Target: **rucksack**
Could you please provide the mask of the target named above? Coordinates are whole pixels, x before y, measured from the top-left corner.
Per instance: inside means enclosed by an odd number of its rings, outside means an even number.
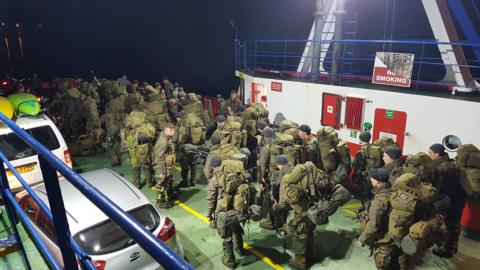
[[[279,126],[279,131],[282,133],[290,135],[295,139],[298,137],[298,131],[299,125],[291,120],[286,119],[282,121]]]
[[[256,109],[257,119],[258,120],[264,119],[268,119],[269,115],[269,112],[262,103],[254,103],[250,105],[250,106]]]
[[[381,167],[384,166],[383,156],[385,148],[389,147],[390,146],[396,146],[400,148],[391,138],[382,138],[378,139],[372,144],[365,148],[364,149],[364,155],[366,159],[367,164],[366,165],[366,169],[368,170]]]
[[[331,173],[336,170],[340,161],[340,156],[336,148],[339,143],[338,135],[336,130],[333,128],[328,126],[322,128],[317,131],[318,139],[317,138],[318,143],[319,155],[321,159],[323,169],[328,172]]]
[[[418,221],[420,211],[427,209],[428,205],[432,203],[438,195],[438,191],[429,183],[421,182],[417,175],[410,173],[405,173],[395,180],[394,189],[390,197],[390,203],[392,208],[389,217],[388,232],[389,238],[399,244],[402,239],[408,234],[411,226]]]
[[[456,162],[460,172],[460,183],[469,198],[476,202],[480,202],[480,150],[472,144],[467,144],[460,146],[457,152],[457,158]]]
[[[242,124],[240,121],[236,121],[237,119],[229,117],[223,126],[220,128],[219,133],[222,138],[221,141],[222,144],[231,144],[239,148],[245,147],[246,146],[247,138],[247,133],[246,131],[242,129]]]
[[[333,173],[332,174],[332,178],[335,183],[339,184],[343,184],[348,178],[351,166],[351,158],[349,149],[346,142],[345,141],[341,141],[337,144],[336,149],[336,153],[337,151],[339,159],[339,163],[337,167]]]
[[[276,133],[275,138],[272,142],[269,149],[270,153],[270,158],[272,166],[275,167],[276,165],[275,160],[278,155],[285,155],[290,163],[295,165],[299,162],[300,158],[300,146],[295,144],[293,136],[288,134]]]
[[[257,131],[256,127],[258,119],[258,114],[257,109],[251,106],[246,108],[244,112],[242,113],[243,121],[243,128],[249,132],[253,136],[255,136]]]
[[[420,152],[416,154],[409,157],[406,161],[403,166],[403,173],[411,173],[416,174],[421,182],[429,182],[433,184],[437,184],[437,171],[436,166],[433,160],[425,153]]]
[[[138,111],[134,110],[126,117],[125,122],[125,127],[127,130],[127,131],[135,129],[145,123],[146,123],[147,119],[147,115],[146,113],[142,111]]]
[[[135,128],[130,130],[127,136],[128,148],[132,167],[137,167],[141,165],[150,164],[152,160],[151,159],[151,154],[153,141],[155,137],[155,130],[154,126],[147,122],[146,122]],[[140,136],[144,138],[140,142]]]
[[[319,169],[311,161],[304,164],[300,164],[294,167],[290,173],[285,175],[282,179],[282,196],[281,200],[285,200],[288,203],[306,203],[309,208],[308,212],[308,216],[315,224],[320,225],[324,224],[328,221],[328,217],[334,214],[338,207],[349,201],[352,195],[341,185],[333,183],[328,173]]]
[[[195,145],[199,145],[205,143],[206,133],[206,129],[201,118],[197,114],[193,113],[189,113],[184,115],[179,122],[178,135],[178,140],[180,144],[190,143]]]
[[[245,170],[244,165],[241,161],[233,160],[226,160],[222,162],[221,169],[223,176],[223,197],[219,199],[219,207],[225,211],[234,210],[240,216],[248,216],[248,209],[252,200],[250,196],[251,192],[249,184],[249,176]]]

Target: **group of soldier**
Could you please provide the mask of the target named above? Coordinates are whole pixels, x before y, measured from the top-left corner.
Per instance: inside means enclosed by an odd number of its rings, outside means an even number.
[[[49,113],[58,120],[62,130],[78,144],[80,153],[89,154],[98,152],[106,143],[111,152],[112,166],[121,164],[122,144],[128,151],[133,173],[133,183],[140,188],[145,185],[157,191],[156,207],[171,208],[178,188],[194,186],[202,176],[197,173],[198,162],[204,160],[203,176],[208,180],[207,206],[210,226],[217,229],[223,241],[223,263],[230,268],[236,268],[235,254],[243,255],[243,224],[250,219],[259,221],[262,228],[276,231],[280,235],[291,239],[294,256],[288,263],[295,269],[307,269],[314,257],[313,238],[315,226],[327,223],[330,215],[352,198],[351,192],[361,198],[364,208],[358,212],[364,227],[358,239],[359,245],[371,247],[377,269],[408,269],[408,257],[437,243],[435,254],[442,257],[450,257],[456,253],[460,231],[460,218],[465,201],[465,192],[460,184],[461,166],[451,159],[441,144],[433,144],[426,154],[404,155],[397,144],[391,139],[380,139],[372,143],[369,129],[360,134],[361,147],[352,161],[346,142],[342,141],[333,127],[323,127],[314,135],[310,127],[285,119],[270,123],[268,112],[262,104],[243,105],[237,91],[231,91],[228,101],[217,95],[217,109],[194,93],[187,93],[177,84],[166,80],[155,84],[131,82],[124,76],[116,81],[94,79],[92,82],[59,80],[57,86],[61,90],[48,109]],[[174,171],[177,160],[181,168],[181,182],[175,186]],[[294,217],[288,218],[291,210]],[[141,171],[145,174],[142,182]]]

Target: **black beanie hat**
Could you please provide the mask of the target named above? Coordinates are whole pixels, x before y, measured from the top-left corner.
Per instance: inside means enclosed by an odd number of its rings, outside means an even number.
[[[307,134],[308,135],[312,134],[311,133],[311,129],[308,125],[304,124],[300,126],[299,129],[301,131]]]
[[[445,152],[445,147],[442,145],[437,143],[435,144],[434,144],[430,146],[430,150],[431,150],[435,153],[440,155],[441,157]]]
[[[264,129],[263,132],[265,138],[273,139],[275,136],[275,132],[272,128],[268,127]]]
[[[216,136],[211,136],[210,141],[212,145],[217,145],[221,143],[221,140],[218,136],[214,135]]]
[[[288,160],[286,156],[284,155],[278,155],[275,160],[276,164],[279,165],[286,165],[288,164]]]
[[[222,159],[219,157],[214,156],[214,158],[213,156],[210,162],[210,166],[213,168],[219,167],[222,163]]]
[[[371,133],[366,131],[362,132],[361,132],[359,136],[359,139],[362,141],[367,143],[370,142],[371,138]]]
[[[256,126],[257,129],[260,130],[264,130],[267,126],[267,124],[262,120],[258,120]]]
[[[385,168],[376,168],[378,169],[373,169],[371,172],[371,177],[376,180],[380,182],[387,182],[389,178],[389,174],[387,169]]]
[[[390,146],[391,147],[387,147],[384,152],[392,159],[397,159],[401,157],[402,156],[402,152],[399,148]]]

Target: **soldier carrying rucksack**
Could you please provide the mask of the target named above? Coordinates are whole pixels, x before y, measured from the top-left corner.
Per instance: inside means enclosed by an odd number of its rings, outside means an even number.
[[[292,209],[294,214],[293,218],[287,225],[286,233],[292,237],[294,252],[295,256],[289,260],[289,265],[297,269],[306,269],[308,259],[312,258],[313,252],[313,233],[316,225],[324,224],[328,222],[328,217],[336,212],[337,208],[351,199],[351,195],[343,186],[333,183],[329,174],[319,169],[311,161],[291,168],[289,172],[282,176],[280,187],[279,201],[274,204],[273,208],[274,212]]]
[[[133,172],[133,184],[138,188],[142,188],[141,174],[142,168],[145,173],[145,182],[148,187],[153,187],[155,183],[153,176],[152,154],[155,135],[155,129],[153,125],[148,122],[146,118],[147,116],[145,112],[137,111],[132,111],[125,121],[125,130],[131,167]]]
[[[235,260],[234,250],[242,257],[244,253],[243,244],[243,229],[241,225],[250,217],[250,206],[255,196],[254,190],[249,183],[250,175],[244,170],[244,162],[237,160],[223,160],[217,156],[211,159],[211,166],[214,170],[213,177],[209,180],[207,200],[208,206],[208,217],[211,222],[216,222],[216,226],[219,234],[223,241],[223,254],[222,261],[224,265],[230,268],[235,268],[237,264]],[[215,212],[216,218],[212,218]]]

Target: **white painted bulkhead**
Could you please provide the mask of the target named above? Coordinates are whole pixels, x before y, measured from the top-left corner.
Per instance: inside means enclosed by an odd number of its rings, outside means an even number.
[[[463,144],[470,143],[480,146],[480,103],[460,100],[419,95],[398,93],[369,89],[290,81],[254,77],[238,72],[237,76],[245,80],[245,86],[244,97],[246,101],[250,100],[252,83],[263,85],[267,93],[267,105],[270,112],[270,118],[271,122],[278,113],[282,113],[286,118],[301,124],[309,124],[315,133],[321,126],[322,102],[322,94],[325,92],[345,96],[352,96],[366,99],[363,122],[369,122],[375,125],[374,120],[375,109],[379,108],[407,112],[406,132],[404,146],[404,153],[409,154],[427,151],[429,146],[434,143],[441,143],[445,135],[457,135],[461,140]],[[350,130],[341,127],[338,135],[345,141],[358,144],[358,138],[350,138]],[[272,82],[281,82],[283,92],[271,91]],[[341,124],[345,122],[345,104],[342,104]]]

